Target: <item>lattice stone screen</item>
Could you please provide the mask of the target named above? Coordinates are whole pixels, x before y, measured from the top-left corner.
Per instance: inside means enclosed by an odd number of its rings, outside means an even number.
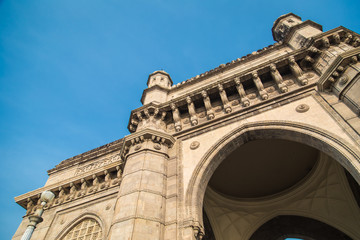
[[[71,229],[61,240],[98,240],[102,239],[102,230],[98,222],[92,219],[84,219]]]

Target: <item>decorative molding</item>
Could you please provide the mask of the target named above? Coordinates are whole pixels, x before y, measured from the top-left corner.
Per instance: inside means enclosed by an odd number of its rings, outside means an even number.
[[[73,178],[68,182],[64,182],[60,185],[57,184],[44,187],[20,196],[15,198],[15,201],[20,205],[27,209],[27,215],[31,215],[36,209],[40,207],[40,193],[46,190],[50,190],[55,193],[56,197],[53,201],[48,203],[44,208],[50,208],[82,198],[110,188],[118,187],[121,183],[123,176],[122,177],[123,167],[124,167],[123,163],[116,163],[119,165],[114,165],[110,164],[106,170],[102,170],[98,172],[91,175],[84,176],[82,173],[82,178]],[[111,177],[109,172],[115,172],[115,176]]]
[[[119,161],[121,162],[121,159],[120,154],[117,154],[110,157],[107,157],[105,158],[83,166],[79,166],[76,171],[75,174],[75,176],[79,175],[94,169],[102,167],[114,162]]]
[[[123,141],[124,139],[123,138],[104,145],[86,152],[60,162],[55,168],[48,170],[48,174],[51,174],[58,171],[62,170],[80,163],[89,161],[96,158],[100,157],[118,150],[122,149],[123,145]]]
[[[341,73],[345,71],[345,70],[348,66],[350,64],[356,63],[360,58],[360,48],[355,48],[353,49],[345,52],[337,56],[330,66],[327,69],[321,76],[318,81],[318,87],[320,91],[330,91],[333,85],[337,80],[338,79],[342,79],[339,81],[345,81],[343,78],[339,77]]]

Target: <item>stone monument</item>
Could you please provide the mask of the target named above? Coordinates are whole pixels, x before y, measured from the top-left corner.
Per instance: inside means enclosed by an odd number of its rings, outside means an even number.
[[[360,46],[360,35],[341,26],[323,33],[321,25],[309,20],[304,21],[297,15],[290,13],[277,18],[271,32],[276,43],[175,85],[166,71],[156,71],[150,74],[141,99],[143,105],[131,112],[128,127],[130,134],[118,140],[63,161],[48,172],[49,178],[44,186],[15,198],[16,202],[26,209],[26,214],[12,239],[20,239],[29,223],[29,218],[40,207],[40,193],[46,190],[52,191],[56,197],[44,206],[43,221],[37,225],[32,239],[45,239],[76,240],[80,239],[143,240],[206,240],[277,240],[293,237],[305,239],[360,239]]]

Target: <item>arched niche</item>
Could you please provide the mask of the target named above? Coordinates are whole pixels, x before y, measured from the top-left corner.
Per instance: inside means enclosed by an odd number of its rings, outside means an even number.
[[[187,226],[190,226],[197,231],[203,229],[203,221],[202,217],[203,201],[206,188],[211,177],[217,168],[226,157],[237,148],[250,141],[268,139],[278,139],[294,141],[307,145],[327,154],[338,162],[351,174],[358,184],[360,183],[360,166],[359,164],[360,156],[358,148],[352,144],[327,131],[308,125],[299,123],[278,121],[266,121],[246,124],[236,129],[232,132],[227,134],[215,144],[211,146],[199,162],[194,171],[190,180],[185,197],[186,218],[188,222]]]

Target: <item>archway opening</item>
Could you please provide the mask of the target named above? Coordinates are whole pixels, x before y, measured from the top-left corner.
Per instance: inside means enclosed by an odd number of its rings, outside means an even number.
[[[276,139],[270,140],[257,140],[251,141],[238,148],[227,156],[225,160],[221,163],[212,176],[209,182],[209,186],[215,191],[224,195],[237,198],[256,198],[269,196],[283,191],[293,186],[306,177],[316,164],[320,152],[316,149],[300,143],[286,140]]]
[[[277,216],[264,224],[253,233],[249,240],[293,240],[297,239],[306,240],[352,240],[347,235],[336,229],[322,222],[309,218],[297,216]]]
[[[350,213],[355,201],[348,193],[352,191],[347,184],[345,171],[340,164],[326,154],[310,146],[294,141],[278,139],[256,139],[247,142],[226,155],[209,180],[204,199],[204,213],[203,217],[205,230],[205,239],[218,240],[225,239],[229,240],[234,239],[258,240],[256,239],[283,240],[290,238],[296,238],[306,240],[337,239],[351,239],[348,235],[337,229],[336,214],[344,210]],[[301,231],[290,231],[289,227],[285,228],[286,224],[276,224],[272,222],[272,227],[282,234],[269,238],[262,238],[252,234],[264,224],[264,219],[273,218],[283,213],[290,215],[304,215],[302,216],[293,216],[288,222],[297,225],[291,219],[307,219],[306,223],[310,226],[316,221],[332,230],[326,232],[338,232],[337,236],[344,236],[340,238],[328,238],[321,228],[312,230],[318,234],[301,234]],[[352,216],[347,216],[343,214],[340,221],[353,222]],[[313,215],[332,224],[326,224],[321,221],[303,217]],[[306,225],[298,225],[302,230],[306,233]],[[343,197],[342,202],[337,201],[339,197]],[[282,219],[287,219],[285,215]]]

